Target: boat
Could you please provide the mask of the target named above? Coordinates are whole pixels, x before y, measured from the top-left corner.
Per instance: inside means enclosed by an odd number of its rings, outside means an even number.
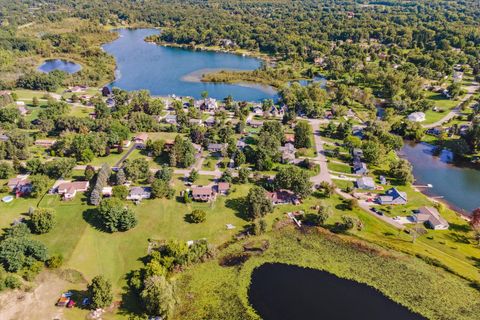
[[[8,203],[12,201],[13,201],[14,197],[10,195],[8,196],[6,196],[2,198],[2,201],[6,203]]]

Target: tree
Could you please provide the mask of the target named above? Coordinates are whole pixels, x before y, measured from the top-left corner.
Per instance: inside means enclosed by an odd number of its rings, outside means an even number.
[[[30,218],[30,223],[32,232],[39,234],[47,233],[55,226],[56,222],[56,218],[54,214],[54,210],[50,208],[38,208],[33,211],[33,213]]]
[[[192,169],[190,173],[188,178],[190,182],[194,183],[199,177],[199,174],[197,170],[193,169]]]
[[[362,223],[358,218],[350,216],[344,215],[341,218],[341,222],[337,224],[337,227],[341,232],[350,230],[354,228],[360,229],[364,228]]]
[[[187,217],[190,222],[194,223],[198,223],[205,222],[206,220],[206,212],[202,210],[196,209],[197,210],[193,210]]]
[[[476,235],[479,235],[480,233],[480,208],[476,208],[472,213],[471,216],[470,224],[473,230],[475,231]],[[478,237],[479,243],[480,245],[480,237]]]
[[[98,275],[92,279],[91,283],[88,285],[87,289],[91,299],[90,307],[93,309],[109,307],[108,306],[112,303],[113,299],[113,295],[111,282],[102,275]]]
[[[248,181],[249,176],[250,172],[247,168],[240,168],[238,172],[238,179],[239,183],[247,183]]]
[[[273,206],[271,200],[267,197],[266,192],[262,187],[254,186],[250,190],[247,196],[246,203],[247,201],[247,208],[248,214],[251,219],[262,217],[269,213],[273,211]]]
[[[11,176],[12,176],[14,172],[13,168],[11,164],[7,162],[1,162],[0,165],[0,179],[7,179]]]
[[[149,170],[149,165],[146,159],[144,158],[138,158],[131,161],[125,161],[124,170],[127,178],[134,181],[147,178],[150,171]]]
[[[398,180],[399,183],[405,185],[413,183],[414,179],[414,177],[412,171],[412,166],[407,159],[400,159],[399,160],[390,164],[390,170],[392,177],[393,177]]]
[[[330,207],[322,204],[319,207],[317,214],[317,221],[318,225],[323,226],[331,215],[332,213],[332,211]]]
[[[172,178],[173,174],[173,170],[166,165],[162,165],[162,166],[155,174],[155,178],[168,182],[170,182]]]
[[[381,163],[385,158],[385,149],[382,145],[377,142],[369,140],[369,141],[364,142],[362,149],[363,151],[364,160],[368,163],[374,164],[375,165]]]
[[[357,199],[353,198],[349,199],[346,199],[345,202],[347,209],[352,210],[356,208],[358,208],[359,204]]]
[[[155,179],[151,185],[152,189],[151,190],[151,194],[152,198],[165,198],[169,199],[174,196],[175,191],[172,187],[171,189],[169,182],[164,180],[159,179]]]
[[[126,180],[125,170],[124,172],[123,168],[120,168],[117,173],[116,176],[116,183],[117,185],[121,185],[125,184]]]
[[[87,181],[91,181],[95,174],[95,169],[91,165],[87,165],[84,172],[84,176]]]
[[[37,198],[45,194],[47,191],[50,185],[50,180],[47,176],[39,174],[36,174],[29,177],[31,185],[31,189],[30,196]]]
[[[147,278],[144,282],[144,289],[141,291],[140,296],[147,311],[150,315],[159,316],[163,319],[169,319],[173,312],[175,305],[175,297],[174,288],[172,284],[168,282],[164,276],[152,276]]]
[[[308,122],[304,121],[299,121],[295,127],[294,131],[295,137],[294,144],[296,148],[310,148],[312,145],[311,137],[312,133],[312,130]]]
[[[284,166],[286,167],[281,167],[274,180],[274,184],[277,189],[286,189],[291,191],[303,198],[308,196],[312,191],[312,184],[310,181],[310,177],[306,171],[296,166]]]
[[[115,197],[123,200],[126,199],[129,193],[128,187],[123,185],[117,185],[112,188],[113,193],[113,197]]]
[[[325,181],[322,181],[320,184],[320,189],[322,189],[324,193],[325,196],[330,197],[332,196],[335,191],[336,188],[334,184],[329,183]]]
[[[230,169],[228,169],[223,172],[221,177],[220,180],[224,182],[232,183],[233,179],[232,173]]]
[[[98,209],[98,216],[104,229],[109,232],[126,231],[136,226],[138,222],[133,210],[123,204],[121,200],[117,198],[110,198],[102,200]]]
[[[33,158],[26,161],[25,169],[29,172],[34,175],[34,174],[41,173],[43,170],[43,165],[40,159],[36,158]]]
[[[33,97],[32,102],[32,106],[35,107],[39,107],[40,104],[39,101],[38,97]]]

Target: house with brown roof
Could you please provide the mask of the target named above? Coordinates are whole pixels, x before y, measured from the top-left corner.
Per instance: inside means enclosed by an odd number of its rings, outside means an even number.
[[[209,186],[206,187],[202,186],[193,186],[191,192],[192,197],[194,201],[208,202],[216,199],[216,193],[213,188]]]
[[[140,144],[145,145],[148,139],[148,134],[146,133],[138,133],[134,138],[134,142]]]
[[[67,182],[60,184],[57,188],[57,190],[58,194],[62,195],[64,200],[68,200],[73,199],[76,195],[77,192],[84,192],[88,190],[89,186],[89,181],[75,181],[71,182]]]
[[[56,142],[56,140],[42,139],[38,139],[33,143],[37,146],[47,148],[51,148]]]
[[[273,205],[290,204],[298,204],[300,203],[298,197],[291,191],[284,189],[280,189],[282,190],[278,190],[271,192],[267,192],[267,196],[271,201]]]
[[[263,121],[259,120],[251,119],[253,120],[249,120],[248,125],[252,127],[253,128],[257,128],[263,126]]]
[[[225,195],[227,195],[230,189],[230,184],[227,182],[219,182],[217,186],[217,190],[218,194]]]
[[[32,189],[31,181],[28,179],[28,175],[26,175],[20,176],[20,175],[15,178],[13,178],[9,179],[7,185],[11,191],[15,193],[17,197],[30,193]]]

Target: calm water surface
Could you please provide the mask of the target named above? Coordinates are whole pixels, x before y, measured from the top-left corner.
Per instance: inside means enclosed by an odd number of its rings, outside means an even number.
[[[434,188],[422,188],[421,190],[428,195],[433,196],[443,196],[445,200],[457,209],[467,214],[476,208],[480,206],[480,170],[467,167],[456,166],[450,163],[447,154],[436,158],[432,154],[432,146],[425,144],[413,144],[405,143],[400,155],[409,160],[413,166],[413,172],[416,180],[415,184],[420,185],[432,184]]]
[[[38,70],[42,72],[47,73],[54,70],[58,70],[66,72],[72,74],[77,72],[81,70],[82,66],[78,64],[70,61],[59,59],[55,59],[53,60],[46,60],[43,64],[38,67]]]
[[[336,320],[357,320],[361,319],[376,320],[425,320],[425,318],[413,313],[404,307],[392,301],[373,288],[353,281],[339,278],[326,272],[281,264],[265,264],[254,270],[249,291],[249,301],[263,320],[317,320],[321,319]]]
[[[117,40],[103,46],[104,50],[115,57],[117,64],[117,78],[111,85],[127,90],[134,90],[147,89],[154,95],[164,95],[174,94],[178,96],[192,96],[199,99],[202,91],[208,91],[210,97],[222,99],[230,94],[237,100],[258,101],[268,98],[277,98],[277,92],[269,86],[250,84],[239,85],[235,84],[225,84],[203,83],[195,80],[195,74],[202,70],[224,69],[247,70],[257,69],[262,64],[259,59],[232,54],[204,51],[196,51],[185,49],[160,46],[145,42],[144,38],[150,35],[160,33],[155,29],[118,29],[120,36]]]

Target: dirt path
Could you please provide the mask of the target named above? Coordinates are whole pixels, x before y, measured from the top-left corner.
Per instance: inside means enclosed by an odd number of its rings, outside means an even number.
[[[3,320],[14,320],[23,319],[36,320],[65,319],[64,314],[67,309],[54,306],[61,293],[74,287],[78,286],[64,279],[55,273],[49,271],[45,271],[38,276],[36,282],[33,287],[32,291],[28,292],[17,290],[9,290],[0,294],[0,318]]]

